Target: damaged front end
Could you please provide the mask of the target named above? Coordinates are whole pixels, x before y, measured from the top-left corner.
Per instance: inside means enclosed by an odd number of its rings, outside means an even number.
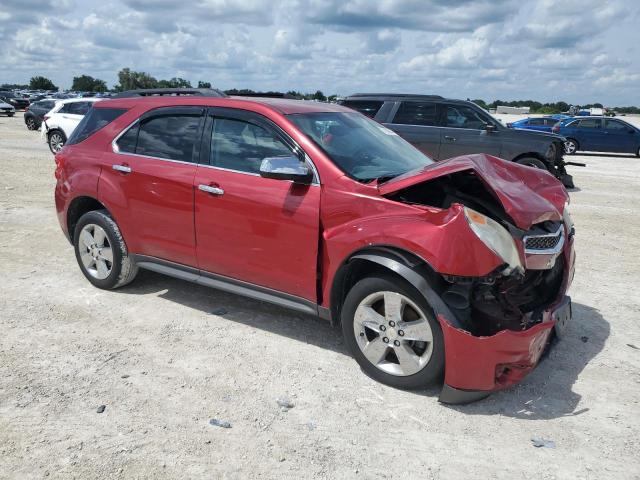
[[[441,172],[430,172],[417,181],[400,180],[395,188],[387,186],[386,198],[412,205],[457,210],[466,218],[468,227],[502,262],[482,276],[457,275],[455,271],[438,271],[434,289],[446,308],[434,309],[442,328],[445,344],[445,384],[439,400],[445,403],[464,403],[476,400],[494,391],[517,383],[534,368],[554,332],[560,334],[571,315],[570,299],[566,294],[574,274],[573,226],[565,204],[569,198],[557,181],[550,179],[553,188],[534,175],[531,182],[514,181],[513,176],[523,172],[513,171],[500,160],[478,155],[463,158],[454,169],[451,164]],[[465,255],[465,246],[456,245],[458,255]]]

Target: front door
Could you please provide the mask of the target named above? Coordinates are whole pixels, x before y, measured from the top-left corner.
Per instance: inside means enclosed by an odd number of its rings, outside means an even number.
[[[444,109],[442,135],[440,154],[441,158],[445,159],[470,154],[483,153],[501,157],[502,140],[499,126],[495,131],[490,132],[486,130],[486,124],[496,125],[492,121],[477,110],[467,105],[461,104],[445,104]]]
[[[317,263],[319,232],[320,187],[316,179],[312,185],[300,185],[288,181],[264,178],[258,174],[262,159],[269,157],[300,155],[300,151],[286,134],[265,118],[257,114],[219,108],[210,110],[205,131],[211,143],[203,142],[203,153],[206,157],[197,168],[195,180],[195,222],[198,264],[201,270],[272,289],[317,302]]]
[[[122,230],[129,249],[132,253],[143,254],[185,265],[196,267],[194,219],[194,198],[193,183],[204,121],[203,107],[169,107],[152,110],[146,114],[117,140],[116,152],[106,154],[100,179],[99,196],[104,199]]]
[[[618,120],[612,119],[604,119],[604,140],[606,144],[606,151],[612,152],[629,153],[636,153],[637,149],[637,138],[638,132],[632,127]]]
[[[579,142],[580,150],[587,151],[606,151],[607,147],[606,144],[604,131],[602,127],[602,119],[598,118],[583,118],[578,121],[578,124],[576,130],[576,140]]]

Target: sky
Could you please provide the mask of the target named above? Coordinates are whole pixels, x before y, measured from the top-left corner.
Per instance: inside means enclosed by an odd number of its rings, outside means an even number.
[[[85,74],[105,80],[110,88],[117,83],[117,72],[122,68],[148,72],[157,78],[182,77],[197,85],[198,80],[208,81],[218,88],[250,88],[256,90],[297,91],[345,95],[357,92],[385,92],[435,94],[462,99],[564,101],[577,104],[600,102],[609,106],[640,105],[640,1],[634,0],[485,0],[182,0],[0,0],[0,83],[27,83],[33,75],[44,75],[63,88],[70,88],[73,77]]]

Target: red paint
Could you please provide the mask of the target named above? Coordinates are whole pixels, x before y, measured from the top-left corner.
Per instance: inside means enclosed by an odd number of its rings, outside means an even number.
[[[561,219],[568,193],[550,174],[485,155],[471,155],[440,162],[380,185],[359,183],[345,176],[320,149],[287,119],[285,114],[351,110],[335,105],[277,99],[181,97],[150,97],[102,101],[93,108],[127,108],[127,112],[80,144],[66,147],[57,156],[55,204],[62,228],[66,232],[68,207],[77,196],[97,198],[115,217],[130,252],[154,256],[299,296],[329,309],[331,288],[337,271],[353,253],[370,246],[390,246],[414,253],[442,275],[485,276],[504,262],[472,233],[458,203],[448,209],[402,204],[384,197],[408,186],[459,171],[473,170],[496,196],[519,228],[527,229],[536,222]],[[274,122],[302,147],[317,169],[322,185],[306,186],[202,166],[113,153],[111,141],[144,112],[152,109],[171,105],[195,105],[250,110]],[[491,337],[478,338],[451,326],[447,318],[439,317],[445,337],[446,383],[460,389],[496,390],[519,380],[535,366],[553,324],[550,311],[544,314],[545,322],[523,332],[503,331]],[[557,294],[560,301],[570,285],[574,269],[573,239],[566,241],[563,254],[566,264],[564,285]],[[198,184],[222,187],[225,195],[219,196],[198,190]],[[112,170],[115,163],[132,167],[132,173],[125,174]],[[526,259],[530,267],[538,259]]]

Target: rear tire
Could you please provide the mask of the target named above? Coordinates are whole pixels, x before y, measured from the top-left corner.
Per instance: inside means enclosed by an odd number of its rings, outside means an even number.
[[[28,130],[36,130],[37,128],[36,123],[34,119],[30,117],[28,117],[25,121]]]
[[[530,157],[523,157],[525,158],[517,159],[516,163],[534,168],[545,170],[548,170],[547,166],[540,160],[536,158]]]
[[[15,113],[8,113],[8,115],[7,113],[8,117],[13,117]]]
[[[58,153],[63,147],[67,140],[66,136],[62,131],[58,129],[53,129],[48,134],[48,144],[51,151],[54,155]]]
[[[130,283],[137,276],[138,268],[129,256],[125,242],[116,223],[106,210],[96,210],[84,214],[79,220],[75,228],[73,241],[76,257],[81,270],[87,279],[95,286],[102,289],[115,289]]]
[[[579,144],[578,143],[575,139],[569,138],[565,141],[564,145],[565,147],[565,152],[569,155],[575,154],[579,148]]]
[[[380,382],[400,389],[416,389],[423,388],[441,378],[444,370],[444,342],[441,328],[425,298],[412,286],[401,278],[389,276],[366,277],[356,283],[347,294],[341,309],[341,321],[345,340],[354,358],[367,375]]]

